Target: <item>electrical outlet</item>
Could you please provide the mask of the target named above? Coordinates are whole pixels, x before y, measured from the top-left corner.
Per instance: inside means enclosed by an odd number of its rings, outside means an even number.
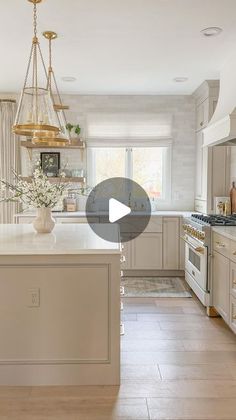
[[[39,307],[40,305],[40,290],[39,288],[35,288],[33,289],[28,289],[28,307]]]

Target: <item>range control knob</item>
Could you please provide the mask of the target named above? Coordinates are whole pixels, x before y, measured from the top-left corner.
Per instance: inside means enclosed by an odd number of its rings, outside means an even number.
[[[201,232],[200,237],[201,240],[204,240],[205,238],[205,232]]]

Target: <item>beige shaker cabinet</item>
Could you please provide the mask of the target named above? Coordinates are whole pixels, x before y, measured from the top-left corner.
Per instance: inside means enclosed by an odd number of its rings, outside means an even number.
[[[209,112],[209,108],[208,99],[206,99],[198,105],[196,111],[196,130],[200,130],[206,127],[206,126],[208,122]]]
[[[202,194],[202,184],[203,176],[202,178],[203,160],[203,147],[202,149],[203,143],[203,135],[202,131],[201,131],[196,134],[196,158],[195,177],[195,197],[200,200],[203,199]]]
[[[195,210],[204,213],[214,213],[214,196],[228,196],[229,192],[228,190],[230,183],[230,148],[225,146],[209,147],[203,147],[204,141],[204,129],[210,121],[214,113],[217,103],[219,91],[219,82],[209,80],[202,83],[199,88],[195,91],[194,95],[196,103],[196,155],[195,178]]]
[[[126,260],[122,265],[122,269],[133,270],[184,270],[184,246],[180,240],[180,233],[181,217],[163,217],[153,216],[146,230],[136,238],[128,242],[124,243],[124,253]]]
[[[213,305],[217,311],[224,319],[229,324],[230,294],[229,277],[230,267],[230,263],[229,259],[217,252],[214,252],[213,265]]]
[[[131,261],[131,265],[132,269],[149,270],[155,270],[162,269],[162,233],[154,233],[144,232],[139,236],[132,241],[131,249],[132,249]]]
[[[180,222],[179,218],[175,217],[170,217],[166,218],[163,218],[163,269],[172,270],[179,269],[180,261],[180,243],[179,239],[180,233],[180,225],[179,227]]]

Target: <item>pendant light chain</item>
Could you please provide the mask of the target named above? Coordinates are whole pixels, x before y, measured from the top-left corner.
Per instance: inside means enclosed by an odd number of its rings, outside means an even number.
[[[52,82],[51,78],[52,74],[52,40],[50,37],[49,42],[49,61],[48,78],[48,85],[47,87],[50,91],[51,93],[52,87]]]
[[[36,41],[37,38],[37,7],[36,3],[34,3],[33,14],[33,21],[34,33],[34,37]]]

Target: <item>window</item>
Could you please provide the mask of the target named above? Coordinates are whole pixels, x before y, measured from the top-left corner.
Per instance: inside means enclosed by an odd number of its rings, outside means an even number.
[[[116,112],[112,113],[102,112],[100,113],[89,113],[86,117],[86,141],[88,148],[88,185],[92,187],[109,178],[116,177],[127,177],[134,180],[144,188],[150,198],[156,198],[167,201],[170,197],[171,159],[172,131],[172,115],[167,113],[154,113],[142,112],[130,113]]]
[[[100,182],[113,177],[127,177],[132,179],[144,188],[150,198],[167,199],[168,188],[170,181],[170,147],[131,147],[127,148],[123,147],[88,147],[88,182],[91,187],[93,187]]]

